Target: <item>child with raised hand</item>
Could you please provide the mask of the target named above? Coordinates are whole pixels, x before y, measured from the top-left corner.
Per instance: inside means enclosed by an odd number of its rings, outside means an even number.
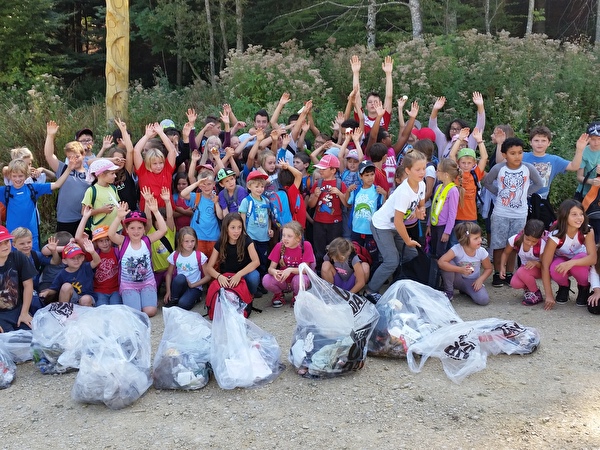
[[[418,221],[425,219],[425,208],[424,204],[425,190],[424,178],[426,167],[426,157],[421,153],[411,149],[406,153],[402,164],[407,177],[382,206],[372,217],[371,229],[383,262],[374,273],[365,290],[366,297],[375,304],[381,296],[379,290],[390,276],[397,270],[400,263],[406,263],[417,257],[417,251],[415,247],[420,247],[419,242],[411,238],[409,233],[408,228],[417,226]]]
[[[46,297],[47,295],[58,294],[58,301],[64,303],[71,303],[78,304],[82,306],[92,306],[96,305],[97,295],[94,290],[94,286],[93,282],[94,276],[93,270],[100,264],[101,260],[92,243],[89,239],[84,239],[82,248],[75,243],[69,243],[63,248],[62,255],[63,261],[66,266],[58,275],[55,279],[50,288],[40,293],[40,297]],[[85,255],[83,250],[92,256],[92,262],[85,262]]]
[[[0,202],[6,207],[6,224],[9,229],[14,229],[19,227],[23,227],[32,231],[33,250],[39,250],[39,216],[36,205],[39,198],[43,195],[51,194],[55,190],[60,188],[65,182],[69,176],[70,171],[74,169],[76,164],[75,161],[70,161],[68,167],[56,181],[51,183],[32,183],[26,184],[25,182],[29,175],[29,168],[26,162],[22,160],[12,160],[9,164],[9,176],[11,180],[11,185],[5,186],[0,186]]]
[[[202,170],[198,176],[198,180],[183,190],[180,194],[186,201],[187,206],[191,207],[194,211],[191,222],[191,226],[196,232],[198,239],[198,249],[206,255],[211,254],[214,246],[219,237],[219,220],[223,220],[223,212],[219,202],[219,198],[215,191],[214,178],[213,173],[207,170]],[[194,191],[199,188],[199,192]]]
[[[292,221],[282,226],[281,232],[281,242],[277,243],[269,255],[270,265],[267,273],[263,278],[262,283],[266,290],[273,293],[272,306],[275,308],[281,307],[285,302],[285,292],[291,291],[293,294],[291,305],[293,308],[300,284],[300,279],[298,267],[303,262],[309,264],[314,270],[315,264],[315,257],[311,244],[303,239],[303,230],[301,225],[297,221]],[[309,282],[308,276],[304,274],[304,281],[307,286]]]
[[[96,295],[95,306],[122,304],[121,297],[119,291],[119,264],[118,251],[109,238],[108,235],[109,226],[105,225],[93,227],[91,231],[92,243],[96,246],[96,250],[100,258],[100,261],[94,273],[93,284]],[[88,237],[85,232],[86,225],[91,216],[92,207],[88,205],[83,208],[82,219],[75,235],[75,239],[78,244],[82,245]]]
[[[127,130],[126,123],[116,117],[113,122],[119,127],[117,131],[121,137],[117,140],[117,145],[108,151],[107,156],[118,168],[115,172],[115,179],[114,184],[117,189],[120,201],[126,201],[132,210],[136,209],[139,202],[140,195],[137,182],[133,175],[134,171],[133,153],[134,149],[130,134]]]
[[[182,191],[188,187],[190,183],[189,183],[187,174],[183,172],[177,172],[174,177],[172,193],[173,192],[172,198],[174,206],[174,218],[176,229],[178,230],[186,226],[190,226],[192,217],[194,212],[186,203],[185,199],[180,195]]]
[[[195,304],[200,301],[202,292],[202,286],[211,280],[211,276],[206,274],[205,265],[208,259],[205,254],[197,250],[196,251],[197,239],[195,231],[190,227],[185,227],[178,231],[177,242],[177,247],[175,251],[169,255],[168,259],[169,265],[166,276],[166,292],[163,300],[165,307],[177,306],[187,310],[191,310]]]
[[[448,248],[449,239],[455,224],[457,210],[463,199],[464,193],[464,189],[456,184],[461,174],[456,161],[447,158],[440,161],[437,171],[437,178],[440,182],[435,192],[431,206],[431,211],[427,226],[426,235],[431,236],[430,245],[430,255],[434,258],[438,258],[445,254]]]
[[[229,213],[223,220],[219,239],[215,245],[208,262],[205,266],[206,273],[219,282],[219,286],[226,288],[236,287],[243,277],[250,293],[255,296],[261,278],[257,268],[261,264],[253,241],[245,232],[244,220],[239,213]]]
[[[563,304],[568,303],[570,286],[570,276],[576,279],[578,286],[578,293],[576,301],[577,306],[586,306],[589,295],[589,283],[588,279],[591,265],[596,263],[597,257],[594,230],[589,227],[587,218],[582,206],[577,200],[567,199],[560,204],[557,213],[557,220],[554,228],[550,233],[541,259],[542,265],[542,277],[545,295],[545,310],[552,309],[556,303]],[[553,280],[558,284],[559,288],[555,298],[552,292],[551,281]]]
[[[481,247],[481,228],[476,223],[466,222],[457,225],[455,229],[459,243],[453,246],[443,255],[439,258],[438,263],[442,276],[446,296],[452,301],[454,289],[457,289],[469,296],[476,304],[485,305],[489,303],[489,295],[483,283],[491,275],[493,270],[487,251]]]
[[[440,130],[437,121],[438,112],[443,108],[446,102],[446,97],[438,97],[433,106],[428,125],[436,134],[436,143],[438,150],[438,160],[441,160],[449,155],[453,137],[459,133],[464,128],[468,126],[464,120],[460,119],[454,119],[448,125],[445,133]],[[477,115],[475,128],[483,132],[485,127],[485,115],[484,102],[482,94],[478,92],[473,92],[472,99],[477,108]],[[476,148],[477,143],[482,140],[472,135],[468,137],[468,144],[469,148]]]
[[[156,241],[165,235],[167,228],[165,221],[158,211],[158,203],[153,197],[147,201],[158,226],[156,231],[147,235],[145,234],[146,216],[143,212],[129,210],[127,203],[121,201],[117,211],[117,215],[109,229],[108,235],[112,242],[119,246],[120,272],[120,293],[124,304],[136,310],[140,310],[151,317],[157,313],[157,298],[156,285],[151,260],[151,243]],[[127,237],[117,233],[118,226],[122,221]]]
[[[164,207],[164,201],[160,197],[161,190],[163,186],[170,186],[175,168],[177,153],[175,146],[164,132],[163,128],[157,123],[146,125],[146,131],[144,135],[137,143],[134,148],[133,158],[136,171],[139,179],[138,183],[141,188],[148,186],[158,201],[158,207]],[[142,157],[142,150],[148,141],[157,135],[160,137],[161,141],[167,150],[167,157],[157,148],[148,148]],[[140,200],[140,210],[144,211],[145,200],[142,196]]]
[[[299,223],[303,230],[306,226],[306,222],[307,214],[305,201],[299,189],[302,181],[302,173],[284,160],[280,159],[279,161],[280,169],[279,179],[283,189],[285,191],[291,215],[291,219]]]
[[[328,246],[321,270],[321,277],[326,281],[340,288],[353,293],[358,293],[365,287],[370,274],[370,267],[366,262],[362,262],[359,257],[355,252],[354,247],[351,241],[342,237],[338,237],[331,242]]]
[[[524,289],[524,297],[522,304],[528,306],[534,305],[543,301],[543,296],[537,286],[536,280],[541,279],[541,263],[540,259],[545,247],[544,230],[544,223],[536,219],[529,219],[523,230],[508,239],[508,244],[502,254],[500,268],[500,278],[505,280],[506,274],[506,266],[509,256],[514,252],[518,253],[521,263],[521,265],[513,275],[510,281],[511,288],[519,289]]]
[[[248,195],[247,191],[237,184],[236,179],[236,174],[232,169],[224,168],[217,171],[217,181],[222,188],[219,194],[219,202],[224,216],[231,212],[237,212],[242,200]]]
[[[110,226],[116,215],[116,209],[120,201],[120,199],[116,188],[113,184],[116,178],[116,171],[120,169],[110,159],[100,158],[95,160],[90,164],[88,178],[92,184],[86,191],[81,203],[82,205],[82,211],[87,206],[91,206],[90,227],[97,227],[103,225]]]
[[[33,165],[33,153],[26,147],[18,147],[10,150],[11,160],[20,159],[26,162],[29,168],[29,176],[24,183],[45,183],[47,178],[48,177],[55,178],[55,173],[43,167],[35,168]],[[12,183],[10,179],[8,166],[4,166],[2,170],[4,179],[4,185],[11,185]]]

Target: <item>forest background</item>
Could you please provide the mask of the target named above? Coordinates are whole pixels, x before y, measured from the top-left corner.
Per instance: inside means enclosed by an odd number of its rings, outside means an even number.
[[[282,92],[290,92],[292,98],[282,117],[297,111],[305,100],[313,99],[317,126],[327,132],[337,111],[343,110],[352,85],[349,59],[354,53],[362,59],[361,91],[383,91],[385,79],[380,63],[387,54],[394,59],[394,98],[406,95],[422,105],[418,119],[425,125],[436,97],[443,95],[448,100],[438,119],[442,126],[457,116],[474,124],[475,109],[470,99],[473,90],[483,93],[487,118],[485,136],[489,136],[495,124],[509,123],[523,139],[534,125],[547,125],[554,133],[552,152],[571,159],[576,141],[588,122],[599,118],[600,91],[598,87],[599,45],[598,0],[404,0],[355,0],[282,2],[275,0],[130,0],[131,33],[129,106],[127,124],[135,140],[142,136],[145,124],[170,118],[181,127],[187,107],[194,107],[200,116],[217,115],[222,102],[230,103],[238,119],[251,122],[254,112],[263,107],[272,112]],[[80,127],[94,129],[97,143],[114,129],[106,120],[104,103],[105,83],[105,2],[94,0],[27,0],[0,5],[0,160],[7,162],[9,148],[26,145],[33,151],[38,163],[42,164],[46,121],[54,119],[61,127],[57,141],[58,153]],[[552,186],[551,199],[555,205],[575,191],[574,175],[559,177]],[[41,206],[43,216],[53,213],[53,200],[47,199]]]

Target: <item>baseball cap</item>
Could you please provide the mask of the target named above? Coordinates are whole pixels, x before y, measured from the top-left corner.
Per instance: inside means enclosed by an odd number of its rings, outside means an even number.
[[[94,135],[91,129],[87,128],[85,128],[76,132],[75,137],[76,141],[77,140],[79,139],[81,135],[90,135],[93,139]]]
[[[332,155],[337,157],[339,156],[340,148],[338,147],[331,147],[325,151],[324,155]]]
[[[96,227],[92,231],[92,242],[103,238],[107,238],[108,237],[108,233],[109,227],[105,225],[104,225]]]
[[[235,172],[232,170],[228,168],[224,168],[226,169],[220,169],[217,174],[217,181],[219,182],[230,176],[236,176]]]
[[[371,161],[367,160],[363,160],[359,165],[358,173],[362,175],[365,170],[372,167],[373,168],[375,168],[374,164]]]
[[[329,154],[329,155],[322,156],[324,157],[319,161],[320,162],[313,167],[315,167],[319,169],[336,168],[340,168],[340,164],[339,160],[336,156]]]
[[[587,134],[591,136],[600,136],[600,122],[593,122],[588,125],[587,130]]]
[[[346,159],[354,159],[358,161],[359,160],[359,156],[357,151],[355,150],[351,150],[347,152]]]
[[[240,143],[244,143],[245,140],[249,138],[251,138],[246,145],[246,149],[248,147],[252,147],[254,143],[255,139],[255,136],[253,136],[249,133],[244,133],[239,136]]]
[[[117,170],[120,168],[108,159],[104,158],[100,158],[95,160],[90,164],[89,168],[89,172],[92,174],[99,175],[106,171]]]
[[[208,164],[200,164],[196,166],[196,171],[198,172],[202,169],[206,169],[211,171],[214,175],[214,168],[212,165]]]
[[[7,228],[3,226],[0,226],[0,242],[2,242],[9,239],[13,239],[13,237],[9,232]]]
[[[73,243],[69,243],[63,248],[62,257],[64,259],[74,258],[75,257],[79,255],[84,255],[84,253],[82,249],[77,244]]]
[[[476,159],[476,154],[474,150],[469,148],[464,148],[460,150],[457,155],[457,161],[461,159],[463,157],[471,157],[474,159]]]
[[[258,170],[254,170],[247,176],[246,181],[246,182],[250,181],[254,179],[260,179],[267,180],[268,178],[269,177],[265,174],[264,174]]]
[[[131,211],[128,213],[123,221],[124,224],[134,221],[139,221],[143,223],[147,222],[146,214],[143,212],[136,210],[135,211]]]
[[[176,127],[174,122],[170,119],[165,119],[159,123],[166,135],[170,132],[174,132],[179,133],[179,131]]]
[[[427,139],[432,140],[430,141],[435,142],[436,140],[435,132],[430,128],[426,127],[423,127],[419,129],[413,127],[412,134],[416,136],[418,140],[422,140]]]

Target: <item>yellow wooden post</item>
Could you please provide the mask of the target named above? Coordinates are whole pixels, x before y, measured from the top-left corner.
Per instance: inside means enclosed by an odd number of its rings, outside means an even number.
[[[107,0],[106,21],[106,46],[107,50],[106,61],[106,119],[108,125],[116,116],[127,120],[128,104],[129,69],[129,0]]]

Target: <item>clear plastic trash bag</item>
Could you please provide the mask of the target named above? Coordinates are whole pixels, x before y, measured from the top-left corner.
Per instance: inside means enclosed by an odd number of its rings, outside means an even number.
[[[221,288],[219,292],[212,322],[212,336],[210,361],[215,378],[222,389],[259,387],[274,380],[286,368],[281,362],[281,350],[274,337],[257,326],[243,316],[243,310],[239,311],[239,300],[234,293]]]
[[[390,286],[375,305],[380,317],[369,342],[368,351],[369,355],[401,358],[405,357],[409,346],[441,327],[462,321],[445,295],[441,292],[430,287],[411,280],[399,280]]]
[[[28,361],[32,359],[31,345],[32,339],[32,330],[16,330],[11,332],[0,333],[0,346],[4,346],[5,350],[7,350],[12,358],[13,362],[18,363]]]
[[[2,342],[0,344],[0,389],[5,389],[9,387],[12,383],[16,375],[16,365],[11,356],[11,355]]]
[[[151,327],[149,318],[146,314],[124,305],[105,305],[95,308],[90,308],[91,311],[78,319],[76,332],[71,333],[73,338],[71,342],[80,344],[65,351],[58,361],[80,357],[79,370],[72,391],[73,400],[84,403],[103,403],[111,409],[119,409],[130,405],[143,395],[151,385]]]
[[[66,349],[66,332],[77,322],[79,318],[93,310],[93,308],[76,305],[69,303],[53,303],[37,311],[32,320],[32,334],[31,351],[34,363],[43,374],[51,374],[64,373],[77,367],[78,366],[66,366],[58,362],[60,357]]]
[[[203,388],[209,382],[210,374],[211,323],[196,312],[188,311],[178,307],[163,308],[164,329],[163,336],[154,359],[153,370],[153,384],[156,389],[174,389],[191,390]]]
[[[540,337],[538,331],[534,328],[522,326],[516,322],[493,318],[452,324],[439,329],[409,347],[407,354],[408,367],[414,372],[420,372],[426,360],[430,357],[435,357],[439,358],[448,377],[457,384],[469,375],[485,368],[488,355],[495,355],[500,353],[524,355],[534,352],[540,344]],[[418,364],[414,355],[421,355]]]
[[[296,298],[294,310],[297,325],[293,335],[289,357],[289,361],[298,369],[298,373],[308,377],[332,377],[361,369],[367,356],[367,344],[380,316],[375,306],[363,297],[341,289],[328,283],[320,278],[305,264],[300,264],[300,290]],[[308,275],[310,287],[305,287],[303,275]]]

